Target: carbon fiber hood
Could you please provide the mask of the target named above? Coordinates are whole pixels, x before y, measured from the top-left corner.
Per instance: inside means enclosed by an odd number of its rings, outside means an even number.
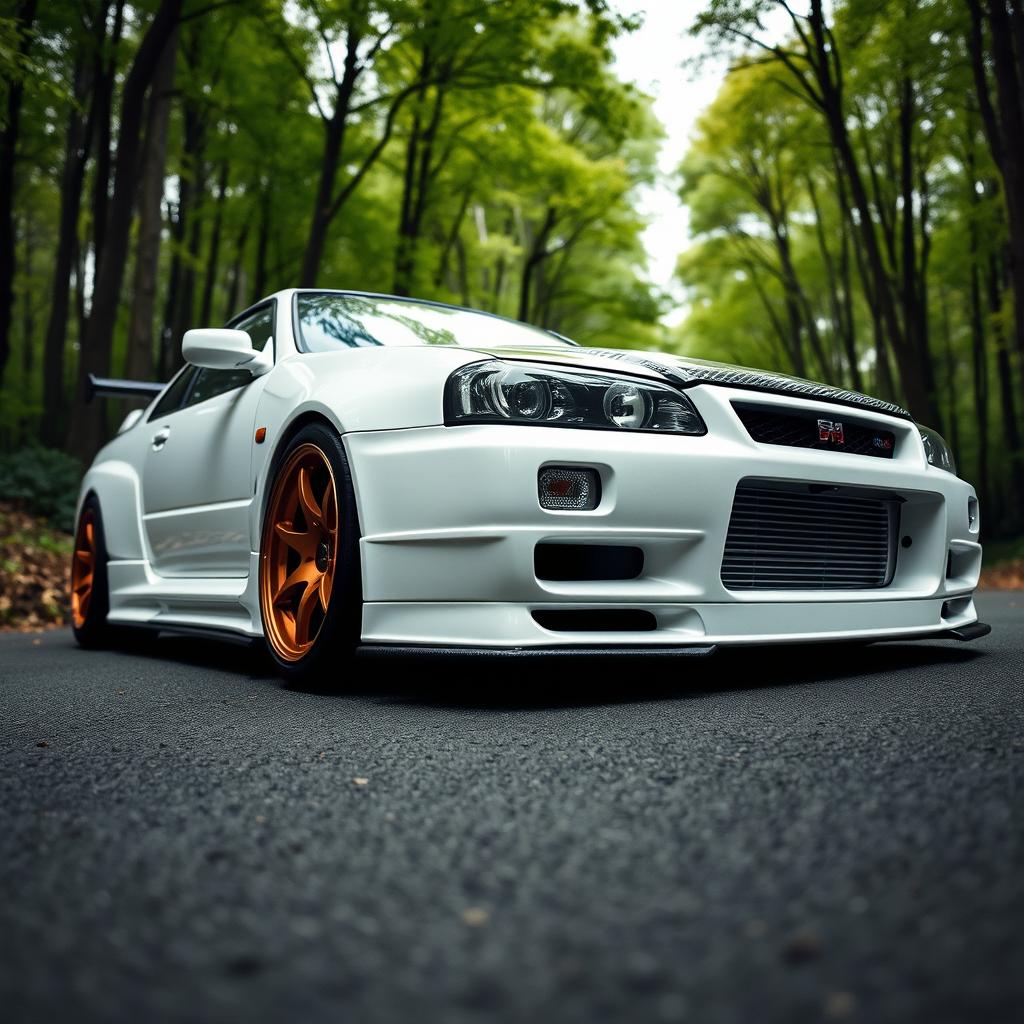
[[[913,419],[907,411],[898,405],[855,392],[779,373],[657,352],[645,352],[636,350],[574,347],[567,346],[515,349],[501,348],[489,349],[481,347],[479,351],[498,358],[522,359],[585,367],[598,370],[612,370],[624,364],[645,375],[662,377],[682,389],[705,383],[740,389],[806,397],[864,409],[909,420]]]

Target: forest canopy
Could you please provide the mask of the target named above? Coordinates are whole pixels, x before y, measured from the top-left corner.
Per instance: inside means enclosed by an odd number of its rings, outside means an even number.
[[[500,312],[597,345],[661,348],[807,375],[895,400],[947,436],[986,503],[989,524],[1006,533],[1023,525],[1024,291],[1024,18],[1017,0],[808,0],[714,0],[694,4],[693,32],[711,58],[728,64],[718,95],[700,117],[673,185],[689,212],[690,237],[679,237],[678,278],[687,316],[678,327],[664,326],[674,302],[649,279],[641,191],[655,181],[663,132],[648,96],[616,73],[613,42],[641,24],[604,0],[1,0],[0,5],[0,437],[8,446],[37,442],[89,459],[123,410],[85,404],[87,373],[166,380],[180,362],[180,335],[191,326],[222,323],[259,297],[286,285],[345,287],[438,299]]]

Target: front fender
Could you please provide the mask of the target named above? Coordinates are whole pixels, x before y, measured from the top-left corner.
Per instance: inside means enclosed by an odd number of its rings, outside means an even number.
[[[339,434],[442,425],[444,384],[455,368],[480,359],[480,353],[455,347],[411,347],[341,349],[337,352],[297,354],[281,361],[268,378],[257,409],[257,428],[266,428],[265,442],[253,448],[254,501],[250,520],[252,551],[258,550],[263,501],[268,476],[276,456],[298,422],[314,415],[333,425]]]

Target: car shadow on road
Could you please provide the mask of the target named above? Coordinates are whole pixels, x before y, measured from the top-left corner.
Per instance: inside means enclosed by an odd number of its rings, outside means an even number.
[[[641,654],[608,658],[590,654],[568,657],[496,658],[465,655],[415,657],[361,658],[318,684],[292,688],[297,692],[326,697],[354,697],[388,704],[407,703],[453,708],[507,710],[631,703],[691,697],[710,692],[742,691],[767,687],[822,683],[929,667],[965,665],[985,656],[984,648],[936,641],[911,643],[783,645],[722,649],[702,657],[650,657]],[[143,634],[120,647],[124,654],[228,673],[272,687],[283,686],[262,645],[243,645],[199,637]]]
[[[945,643],[894,643],[869,646],[829,645],[750,647],[718,651],[706,657],[660,659],[641,656],[610,659],[593,656],[492,663],[487,660],[462,657],[448,659],[426,658],[395,661],[392,671],[376,682],[361,681],[348,692],[387,703],[410,703],[452,708],[507,710],[617,704],[689,698],[712,692],[745,691],[767,687],[826,683],[910,669],[968,664],[985,655],[983,650]],[[409,679],[408,685],[396,685],[403,677]]]

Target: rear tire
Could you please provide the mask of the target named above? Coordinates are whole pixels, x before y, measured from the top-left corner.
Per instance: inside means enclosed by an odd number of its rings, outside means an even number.
[[[266,644],[274,664],[288,685],[299,686],[326,682],[342,686],[349,663],[361,636],[362,594],[359,555],[359,527],[351,475],[341,439],[334,430],[323,424],[312,424],[302,429],[280,453],[268,483],[260,542],[259,581],[260,610]]]
[[[107,566],[108,560],[102,516],[98,499],[94,494],[89,494],[83,503],[76,528],[71,575],[71,610],[73,633],[78,644],[84,648],[95,648],[109,645],[113,632],[107,622],[109,607],[109,592]]]

